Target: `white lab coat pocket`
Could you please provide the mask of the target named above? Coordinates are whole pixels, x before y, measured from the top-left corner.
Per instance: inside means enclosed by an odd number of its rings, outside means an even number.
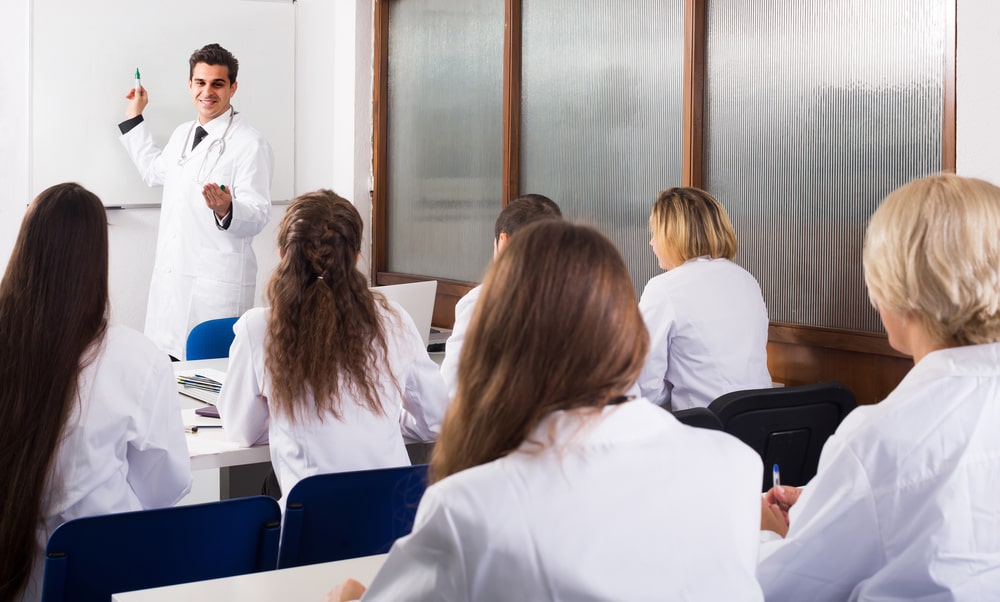
[[[237,317],[252,304],[254,282],[248,280],[244,272],[243,253],[202,248],[199,255],[197,273],[193,283],[190,324],[193,325],[206,320],[224,317]]]

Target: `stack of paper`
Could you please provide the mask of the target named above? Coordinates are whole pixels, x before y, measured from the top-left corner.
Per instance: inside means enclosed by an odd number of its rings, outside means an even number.
[[[204,368],[196,370],[186,371],[177,373],[177,388],[180,393],[208,404],[215,405],[220,391],[225,379],[225,373],[218,370]]]

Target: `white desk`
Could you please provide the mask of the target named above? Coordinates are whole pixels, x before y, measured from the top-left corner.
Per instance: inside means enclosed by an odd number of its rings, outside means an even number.
[[[310,600],[319,602],[331,588],[349,578],[353,578],[368,586],[384,562],[386,554],[373,556],[211,580],[116,594],[112,596],[112,602],[173,602],[180,599],[189,602],[215,602],[219,600],[239,600],[243,602],[271,602],[275,600]]]
[[[213,469],[270,462],[269,448],[267,445],[244,448],[228,441],[222,428],[210,428],[186,435],[192,470]],[[207,405],[194,399],[178,393],[182,410],[182,419],[185,426],[208,424],[217,425],[221,423],[219,419],[201,417],[194,414],[195,409]],[[199,368],[211,368],[225,372],[228,366],[228,360],[223,358],[173,363],[175,372]]]

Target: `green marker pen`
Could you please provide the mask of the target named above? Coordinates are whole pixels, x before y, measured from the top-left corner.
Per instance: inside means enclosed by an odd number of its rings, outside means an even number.
[[[223,191],[227,190],[226,189],[226,187],[223,183],[221,186],[220,184],[220,189]]]
[[[141,88],[140,73],[138,68],[136,68],[135,73],[134,79],[135,79],[134,85],[134,89],[135,89],[137,93]]]

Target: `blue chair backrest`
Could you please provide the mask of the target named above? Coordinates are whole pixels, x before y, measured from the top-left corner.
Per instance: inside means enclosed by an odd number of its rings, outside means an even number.
[[[196,325],[189,334],[186,341],[186,360],[225,358],[229,356],[229,350],[234,338],[233,326],[238,319],[237,317],[209,320]]]
[[[50,536],[46,550],[42,596],[42,602],[108,602],[115,593],[275,569],[280,531],[280,508],[274,499],[262,495],[209,503],[80,518],[63,523]]]
[[[283,568],[365,556],[387,552],[395,540],[411,532],[418,504],[426,487],[427,464],[410,466],[309,476],[297,483],[287,495],[278,567]]]

